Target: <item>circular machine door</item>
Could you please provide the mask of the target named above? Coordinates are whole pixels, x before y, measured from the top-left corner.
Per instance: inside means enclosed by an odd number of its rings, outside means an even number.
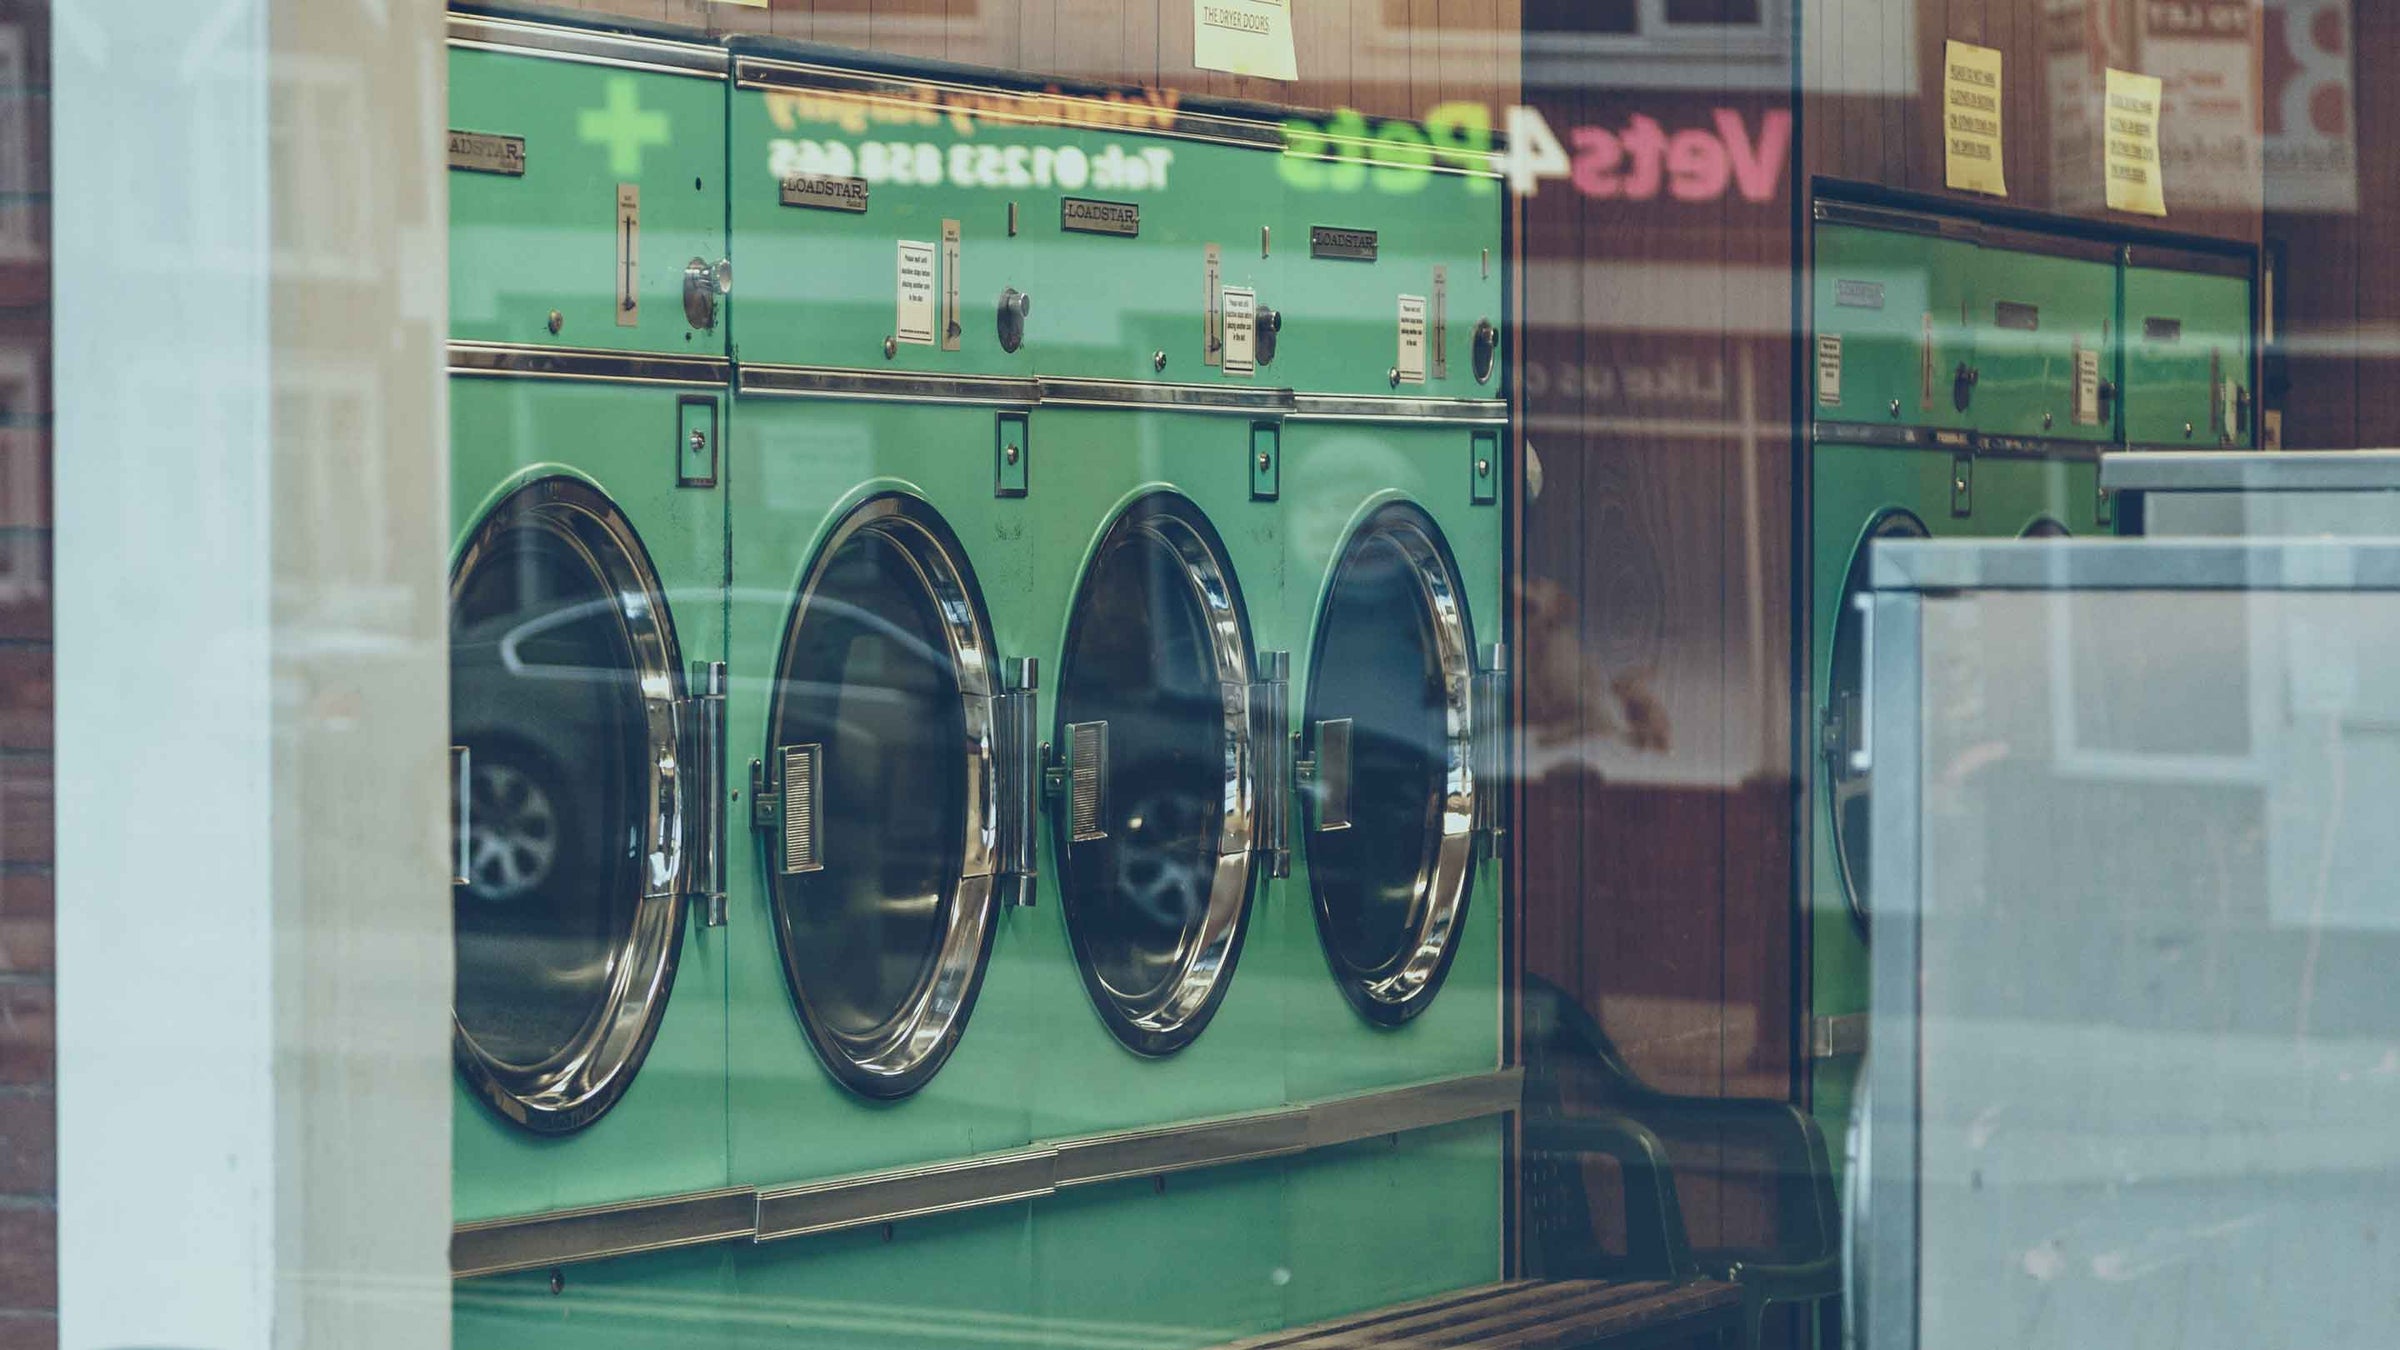
[[[1248,687],[1254,665],[1245,611],[1221,541],[1194,504],[1175,493],[1156,493],[1137,501],[1112,523],[1086,568],[1071,612],[1061,668],[1055,741],[1065,760],[1067,788],[1053,815],[1068,928],[1088,992],[1110,1030],[1137,1053],[1166,1055],[1196,1038],[1224,996],[1242,940],[1250,882],[1255,821]]]
[[[2032,539],[2063,538],[2071,537],[2071,531],[2060,522],[2050,516],[2042,516],[2029,523],[2020,534],[2019,538]]]
[[[781,819],[768,834],[768,875],[784,972],[801,1022],[827,1069],[856,1092],[879,1098],[903,1096],[930,1080],[958,1044],[983,975],[995,927],[996,666],[988,620],[963,548],[936,511],[916,498],[889,494],[861,504],[839,523],[805,577],[784,634],[767,732]]]
[[[1353,533],[1338,559],[1318,617],[1303,724],[1305,750],[1313,762],[1307,859],[1319,936],[1342,992],[1362,1015],[1379,1024],[1397,1025],[1429,1006],[1452,960],[1470,889],[1476,792],[1471,741],[1474,650],[1458,573],[1434,521],[1414,505],[1381,507]]]
[[[1872,772],[1857,761],[1867,709],[1863,704],[1865,645],[1863,641],[1864,614],[1859,604],[1867,595],[1867,570],[1872,543],[1880,539],[1928,538],[1930,533],[1918,518],[1905,510],[1891,510],[1875,519],[1853,555],[1846,574],[1836,619],[1827,694],[1832,723],[1823,747],[1835,859],[1847,903],[1862,932],[1868,927],[1869,840]]]
[[[516,490],[485,516],[455,563],[450,584],[452,736],[467,757],[462,881],[454,885],[455,952],[454,1049],[461,1071],[494,1108],[532,1130],[555,1134],[588,1124],[624,1094],[650,1044],[670,992],[683,924],[676,703],[683,689],[677,645],[656,573],[629,522],[601,492],[577,480],[548,477]]]

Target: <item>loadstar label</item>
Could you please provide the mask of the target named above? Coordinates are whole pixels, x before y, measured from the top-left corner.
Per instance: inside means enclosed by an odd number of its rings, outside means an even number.
[[[451,169],[521,177],[525,171],[525,143],[523,137],[453,130],[448,133],[448,161]]]
[[[1138,236],[1140,207],[1137,203],[1067,197],[1061,202],[1061,229],[1066,231],[1126,237]]]
[[[1881,311],[1884,307],[1884,285],[1879,282],[1848,280],[1836,280],[1836,306]]]
[[[1310,234],[1310,253],[1312,258],[1343,259],[1374,262],[1378,255],[1378,231],[1319,226],[1312,226]]]
[[[869,184],[864,178],[827,174],[802,174],[787,175],[780,179],[780,201],[782,206],[853,213],[866,213],[869,201]]]

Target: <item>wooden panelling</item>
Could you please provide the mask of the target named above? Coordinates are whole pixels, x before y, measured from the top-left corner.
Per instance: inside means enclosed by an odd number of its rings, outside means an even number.
[[[1034,75],[1130,84],[1311,109],[1354,107],[1378,118],[1419,117],[1443,101],[1473,101],[1493,109],[1495,123],[1518,97],[1520,0],[1304,0],[1293,7],[1298,79],[1289,83],[1202,70],[1195,66],[1192,0],[777,0],[767,9],[708,0],[562,0],[572,10],[682,25],[701,31],[766,33],[892,55],[945,59]]]
[[[2191,109],[2214,89],[2229,90],[2255,113],[2264,48],[2260,27],[2213,41],[2151,34],[2168,20],[2132,0],[1812,0],[1802,6],[1804,81],[1809,94],[1808,173],[1944,194],[1975,205],[1994,201],[1978,194],[1949,194],[1944,182],[1941,106],[1944,43],[1955,40],[1996,48],[2003,56],[2005,165],[2009,205],[2088,219],[2147,225],[2248,242],[2258,239],[2263,188],[2257,128],[2228,147],[2222,121]],[[2100,198],[2099,152],[2054,163],[2053,133],[2080,89],[2084,115],[2098,121],[2102,71],[2110,66],[2168,78],[2170,91],[2161,126],[2169,216],[2165,221],[2108,211]],[[2081,84],[2063,78],[2062,65],[2087,71]],[[2177,11],[2224,6],[2174,6]]]

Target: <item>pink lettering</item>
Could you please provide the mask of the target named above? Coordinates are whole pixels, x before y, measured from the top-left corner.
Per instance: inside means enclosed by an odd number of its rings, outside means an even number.
[[[1741,116],[1732,109],[1720,108],[1715,111],[1715,123],[1730,157],[1732,176],[1743,199],[1765,204],[1773,197],[1789,147],[1792,119],[1788,110],[1770,110],[1762,119],[1759,137],[1754,145]]]
[[[1726,146],[1705,130],[1683,130],[1674,134],[1670,141],[1667,159],[1670,194],[1675,200],[1689,202],[1714,200],[1725,194],[1730,176]]]

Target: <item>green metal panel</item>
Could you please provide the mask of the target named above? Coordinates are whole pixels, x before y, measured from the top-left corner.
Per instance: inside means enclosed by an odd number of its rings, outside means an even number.
[[[1986,245],[1976,254],[1966,304],[1977,375],[1969,412],[1972,427],[1990,435],[2100,443],[2115,439],[2114,417],[2105,411],[2095,382],[2106,375],[2115,337],[2117,268],[2107,262],[2004,249]],[[2092,378],[2091,395],[2079,401],[2077,384],[2079,368]]]
[[[1058,1345],[1033,1315],[1034,1270],[1030,1206],[1020,1203],[985,1210],[904,1221],[890,1226],[736,1248],[733,1260],[735,1290],[729,1344],[740,1350],[973,1350]]]
[[[1215,1345],[1286,1325],[1286,1290],[1291,1274],[1284,1242],[1285,1168],[1279,1160],[1161,1178],[1142,1178],[1068,1191],[1033,1202],[1033,1285],[1041,1346],[1119,1346],[1163,1350]]]
[[[1273,382],[1311,392],[1497,399],[1505,397],[1505,349],[1486,383],[1475,381],[1472,344],[1479,319],[1504,331],[1502,222],[1506,198],[1498,179],[1489,175],[1322,161],[1292,154],[1285,161],[1286,200],[1272,248],[1285,261],[1284,324]],[[1399,357],[1401,296],[1427,301],[1426,379],[1395,386],[1390,377]],[[1311,231],[1318,227],[1376,232],[1375,260],[1315,255]],[[1447,374],[1435,373],[1433,309],[1436,268],[1442,269],[1441,338]]]
[[[492,505],[516,484],[555,472],[588,479],[613,499],[639,534],[664,587],[684,664],[723,658],[724,491],[677,487],[679,393],[669,388],[461,377],[451,382],[453,540],[461,542]],[[567,1136],[538,1137],[503,1119],[459,1086],[453,1129],[453,1205],[460,1222],[722,1186],[725,1180],[725,930],[702,928],[695,913],[683,939],[676,979],[654,1043],[629,1091],[595,1123]]]
[[[2183,447],[2250,446],[2255,435],[2248,409],[2251,378],[2251,289],[2248,280],[2133,266],[2124,270],[2124,344],[2122,384],[2126,440],[2129,444]]]
[[[1464,466],[1478,432],[1458,427],[1415,428],[1297,421],[1285,429],[1287,586],[1281,628],[1292,635],[1292,718],[1296,729],[1307,703],[1314,635],[1336,561],[1360,521],[1386,501],[1406,500],[1424,509],[1440,528],[1461,575],[1475,643],[1500,642],[1502,522],[1497,506],[1475,506]],[[1480,857],[1472,870],[1471,893],[1458,953],[1440,991],[1421,1014],[1395,1028],[1372,1025],[1353,1009],[1338,988],[1318,935],[1311,888],[1305,813],[1296,817],[1292,871],[1267,917],[1279,931],[1284,974],[1289,1095],[1301,1101],[1494,1068],[1499,1060],[1502,895],[1498,862]]]
[[[456,1350],[653,1350],[664,1345],[695,1350],[727,1350],[735,1344],[733,1249],[717,1246],[576,1265],[558,1272],[560,1282],[554,1289],[551,1272],[541,1270],[460,1282],[454,1289],[452,1343]]]
[[[969,1155],[1022,1145],[1029,1139],[1028,1090],[1041,1024],[1033,1018],[1032,981],[1056,979],[1047,962],[1054,910],[1003,911],[984,981],[955,1055],[920,1091],[897,1101],[868,1101],[836,1081],[820,1064],[793,1008],[770,914],[763,838],[748,827],[749,763],[765,755],[773,675],[797,588],[827,534],[858,501],[879,491],[900,490],[920,498],[941,514],[968,553],[1001,657],[1041,654],[1049,676],[1055,594],[1038,588],[1033,543],[1038,512],[1057,510],[1049,485],[1067,486],[1055,450],[1031,497],[997,497],[990,458],[1004,414],[985,408],[744,397],[731,420],[732,568],[728,743],[731,826],[728,831],[731,1168],[736,1182],[769,1184]],[[1071,977],[1060,988],[1080,995]]]
[[[1814,309],[1817,334],[1812,397],[1815,417],[1827,421],[1949,428],[1970,426],[1970,416],[1955,399],[1956,371],[1976,365],[1975,336],[1964,320],[1969,281],[1976,253],[1974,244],[1929,234],[1825,224],[1815,231]],[[1839,378],[1827,378],[1829,360]]]
[[[685,266],[696,257],[712,264],[724,256],[724,83],[721,79],[596,65],[509,53],[454,48],[449,55],[451,129],[524,138],[522,176],[455,170],[449,174],[451,336],[456,339],[684,354],[723,354],[723,327],[696,331],[687,321],[683,297]],[[619,323],[619,189],[638,189],[634,323]]]
[[[733,95],[731,215],[742,281],[736,300],[742,356],[751,361],[947,373],[1066,376],[1266,385],[1281,383],[1272,366],[1238,378],[1206,364],[1205,248],[1219,246],[1221,286],[1253,288],[1260,304],[1275,307],[1280,261],[1260,256],[1261,229],[1276,222],[1280,197],[1273,150],[1095,127],[1007,121],[962,110],[925,115],[922,105],[817,90],[743,88]],[[899,241],[941,245],[945,221],[958,222],[957,348],[936,342],[883,348],[899,314]],[[858,213],[783,205],[782,177],[805,168],[868,179],[867,210]],[[1064,202],[1070,199],[1134,208],[1131,237],[1065,229]],[[1021,348],[1005,352],[999,333],[999,301],[1010,289],[1030,297]],[[952,288],[944,276],[936,302]]]
[[[1376,1138],[1292,1160],[1287,1184],[1286,1255],[1291,1280],[1285,1292],[1288,1323],[1299,1325],[1501,1279],[1502,1199],[1506,1183],[1503,1123],[1494,1119]]]
[[[1200,506],[1226,545],[1249,614],[1254,649],[1291,649],[1295,642],[1284,609],[1286,506],[1250,495],[1250,422],[1247,418],[1135,411],[1036,409],[1030,433],[1042,456],[1024,525],[1033,549],[1031,594],[1041,598],[1022,647],[1043,662],[1040,726],[1054,728],[1069,604],[1093,548],[1122,507],[1144,492],[1171,484]],[[1040,905],[1015,923],[1030,965],[1024,1027],[1038,1042],[1030,1094],[1035,1139],[1157,1124],[1284,1104],[1283,987],[1261,973],[1278,967],[1277,893],[1254,873],[1249,925],[1228,994],[1196,1041],[1163,1059],[1137,1056],[1109,1031],[1087,997],[1068,936],[1052,830],[1042,830]]]
[[[1831,677],[1833,639],[1850,563],[1874,522],[1891,510],[1908,510],[1937,538],[2014,538],[2043,521],[2053,521],[2079,537],[2104,533],[2098,514],[2097,456],[1982,456],[1974,460],[1971,513],[1962,518],[1952,515],[1954,457],[1948,452],[1839,445],[1815,447],[1811,513],[1812,589],[1808,651],[1815,708],[1808,748],[1815,801],[1811,819],[1811,890],[1812,1014],[1821,1017],[1857,1014],[1868,1011],[1869,949],[1850,912],[1834,847],[1827,779],[1814,728],[1822,728]],[[1847,1058],[1815,1062],[1813,1110],[1835,1139],[1846,1127],[1858,1061]]]

